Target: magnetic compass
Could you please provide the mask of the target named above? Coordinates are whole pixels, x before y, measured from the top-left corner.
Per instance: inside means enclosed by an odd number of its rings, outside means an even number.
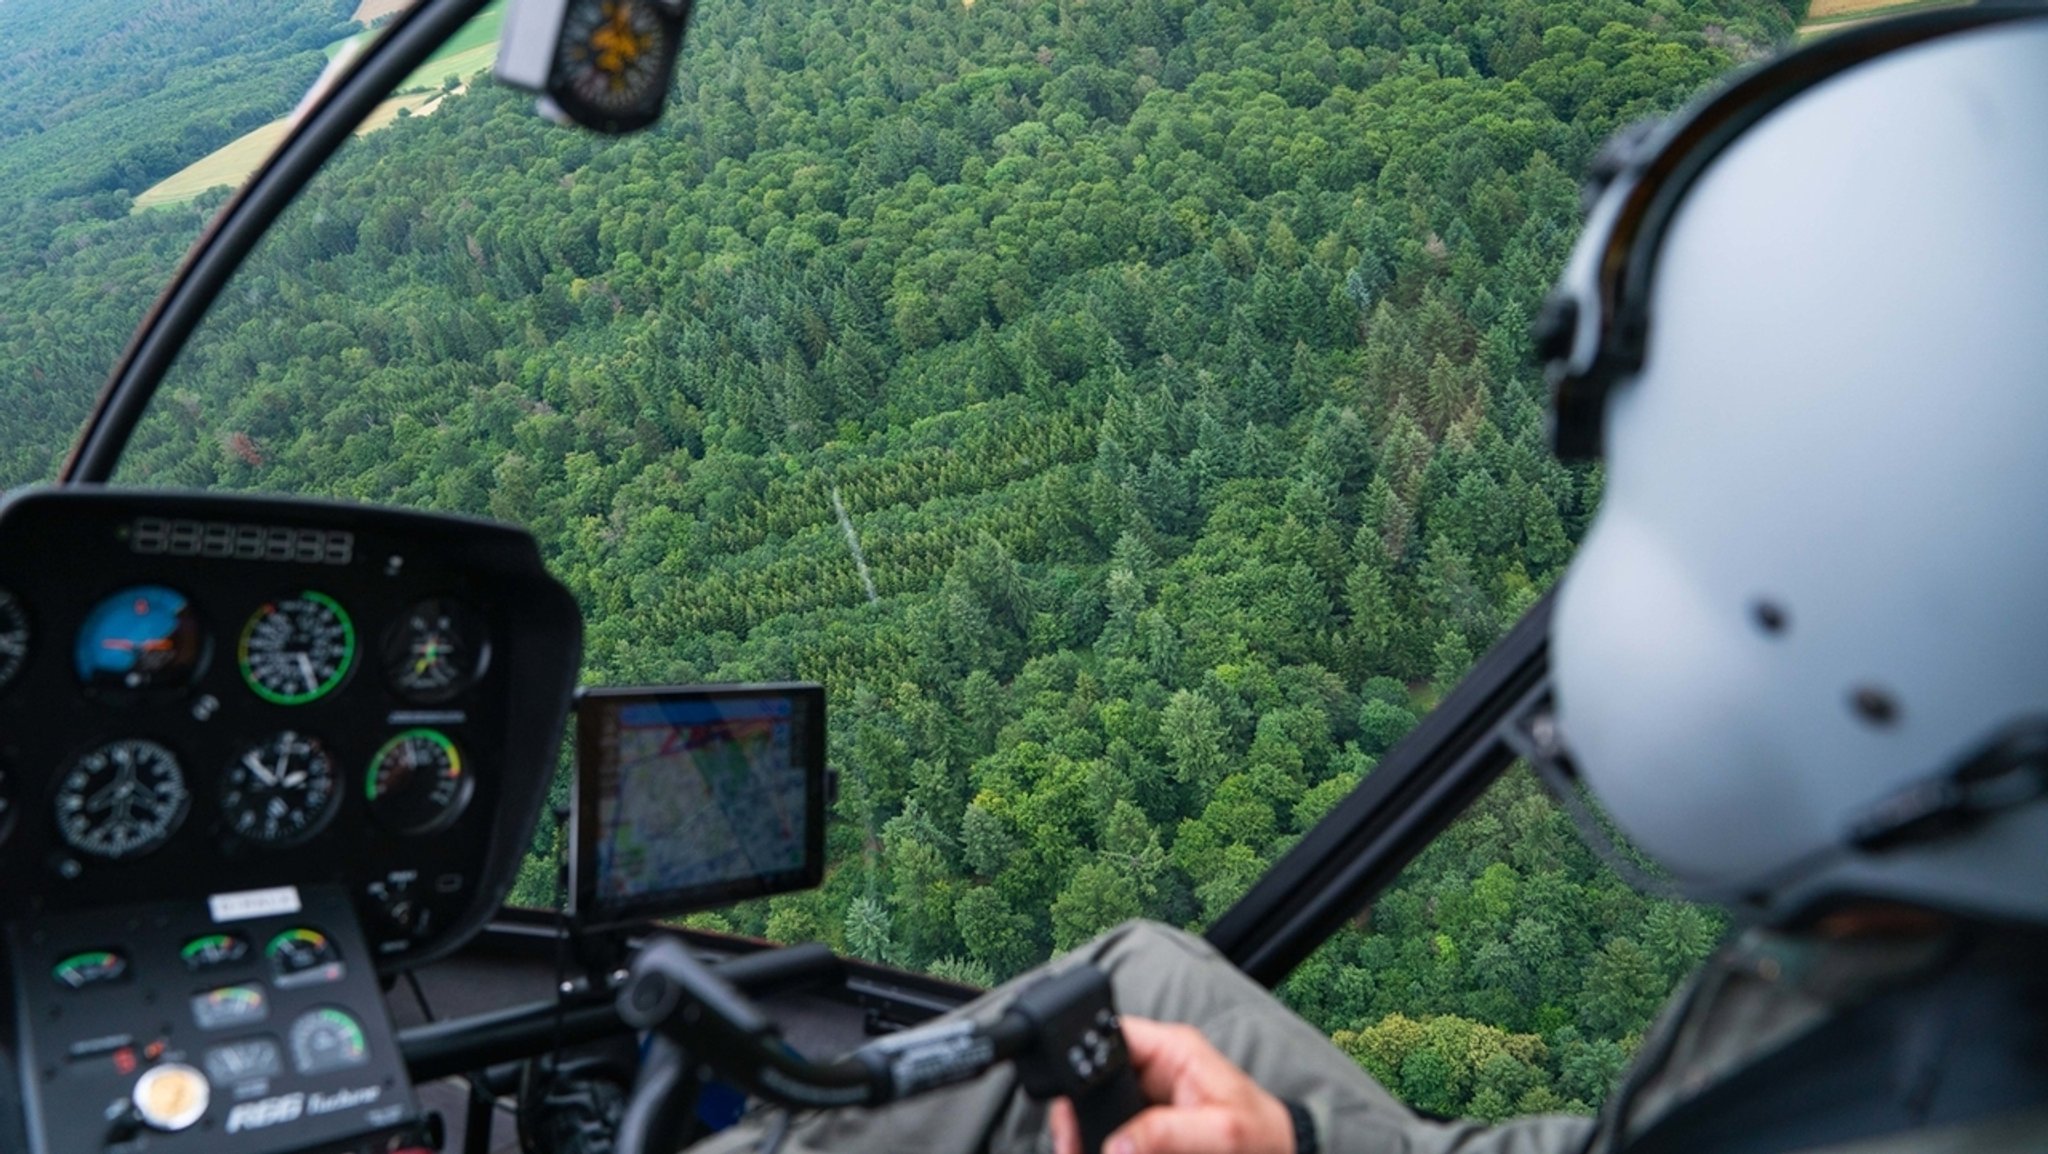
[[[687,0],[571,0],[561,26],[549,95],[577,122],[604,132],[623,133],[645,127],[660,118],[689,8]]]

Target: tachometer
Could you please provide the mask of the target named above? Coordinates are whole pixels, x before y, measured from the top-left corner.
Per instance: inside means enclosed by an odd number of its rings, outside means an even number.
[[[286,846],[308,839],[324,827],[336,810],[340,797],[333,761],[318,739],[287,729],[244,749],[222,777],[222,809],[228,830],[248,840],[270,846]]]
[[[413,606],[384,633],[381,656],[389,684],[400,696],[418,704],[435,704],[451,700],[476,681],[488,667],[491,651],[488,634],[481,617],[462,603],[451,599],[428,599]]]
[[[139,691],[187,687],[202,672],[209,647],[199,617],[185,596],[165,586],[147,585],[123,589],[102,600],[90,611],[80,628],[73,652],[77,678],[91,690]]]
[[[472,788],[471,778],[465,774],[460,752],[450,738],[436,730],[422,728],[403,731],[386,742],[373,757],[365,786],[372,814],[392,832],[411,835],[433,832],[452,823],[466,805]]]
[[[346,611],[331,597],[308,590],[295,597],[261,605],[242,630],[238,658],[244,680],[259,697],[279,705],[298,705],[316,701],[340,685],[353,665],[356,647],[355,627]]]
[[[178,760],[170,750],[150,740],[130,739],[111,742],[79,757],[61,778],[55,801],[55,817],[63,841],[82,852],[110,859],[135,857],[160,847],[180,825],[189,809],[190,797]]]
[[[4,688],[19,674],[26,660],[30,638],[30,628],[26,611],[17,598],[9,591],[0,588],[0,688]]]

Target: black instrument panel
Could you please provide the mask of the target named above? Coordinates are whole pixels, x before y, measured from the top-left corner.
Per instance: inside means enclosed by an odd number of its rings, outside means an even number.
[[[299,885],[340,884],[353,898],[380,971],[391,972],[454,949],[495,911],[517,870],[553,770],[580,657],[580,615],[566,591],[545,573],[530,535],[509,527],[463,518],[299,500],[98,489],[46,489],[21,492],[0,505],[0,919]]]

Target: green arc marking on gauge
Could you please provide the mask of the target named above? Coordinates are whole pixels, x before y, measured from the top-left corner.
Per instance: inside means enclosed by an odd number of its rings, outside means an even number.
[[[271,703],[288,706],[306,704],[321,698],[341,684],[352,667],[357,647],[356,634],[351,617],[335,599],[315,591],[308,590],[298,594],[298,599],[319,605],[330,611],[341,625],[344,642],[343,654],[333,673],[312,690],[296,694],[281,693],[261,684],[253,673],[250,659],[249,644],[255,628],[266,616],[263,608],[274,608],[276,603],[270,603],[251,615],[240,636],[238,647],[238,664],[246,685],[259,697]]]
[[[104,966],[117,957],[108,951],[89,951],[69,956],[58,963],[58,968],[65,969],[96,968]]]
[[[377,781],[378,771],[387,754],[407,741],[417,738],[426,739],[441,747],[447,755],[449,767],[448,772],[449,777],[460,777],[462,772],[461,756],[452,739],[437,730],[423,727],[405,730],[395,735],[381,746],[372,757],[366,779],[366,797],[373,802],[378,800]]]
[[[213,934],[194,939],[183,947],[180,952],[181,958],[189,962],[195,957],[211,947],[227,947],[235,940],[226,934]]]
[[[126,973],[126,961],[118,954],[108,951],[85,951],[62,959],[52,968],[52,976],[62,983],[75,989],[103,980],[118,978]]]

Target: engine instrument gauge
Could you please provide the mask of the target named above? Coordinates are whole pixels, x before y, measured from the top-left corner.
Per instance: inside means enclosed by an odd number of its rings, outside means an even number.
[[[63,841],[82,852],[109,859],[132,858],[158,848],[175,832],[189,810],[190,798],[178,760],[166,747],[148,740],[128,739],[106,744],[79,757],[60,779],[55,801],[56,822]]]
[[[481,616],[459,601],[437,597],[417,603],[387,629],[383,637],[381,654],[388,684],[402,697],[417,704],[438,704],[452,699],[478,680],[488,667],[491,651],[488,633]]]
[[[226,933],[213,933],[194,938],[181,947],[180,956],[189,971],[200,972],[240,962],[248,956],[250,949],[248,941],[239,935]]]
[[[294,1066],[301,1075],[313,1075],[365,1065],[369,1061],[367,1041],[360,1024],[346,1011],[333,1007],[324,1007],[304,1013],[292,1024],[288,1040]]]
[[[209,648],[201,621],[186,596],[164,586],[147,585],[122,589],[99,602],[83,620],[74,648],[74,664],[80,683],[93,690],[140,691],[183,688],[202,673]]]
[[[417,728],[401,732],[385,743],[373,757],[365,785],[371,811],[380,823],[393,832],[410,836],[432,832],[453,823],[467,803],[474,783],[464,771],[460,752],[450,738],[435,729]]]
[[[235,1041],[211,1048],[204,1058],[206,1074],[215,1082],[225,1084],[276,1077],[283,1073],[282,1058],[276,1043],[269,1038],[257,1037]]]
[[[116,951],[94,950],[71,955],[58,962],[52,969],[52,979],[61,986],[74,990],[118,980],[127,974],[128,964],[126,957]]]
[[[20,672],[26,661],[30,639],[30,627],[26,611],[18,599],[9,591],[0,588],[0,689],[4,689]]]
[[[236,1029],[264,1021],[268,1015],[268,1004],[261,987],[249,983],[219,988],[192,996],[188,1001],[195,1024],[202,1030]]]
[[[300,927],[277,934],[266,946],[265,954],[271,965],[273,981],[278,988],[285,989],[339,981],[346,971],[339,951],[326,935],[315,929]]]
[[[287,729],[243,750],[223,774],[221,802],[226,826],[234,834],[260,844],[281,847],[301,842],[319,832],[333,816],[341,799],[333,761],[318,739]]]
[[[278,705],[301,705],[317,700],[343,683],[354,661],[356,646],[355,628],[347,612],[331,597],[309,590],[296,596],[260,606],[245,625],[240,638],[238,660],[244,680],[257,696]]]

